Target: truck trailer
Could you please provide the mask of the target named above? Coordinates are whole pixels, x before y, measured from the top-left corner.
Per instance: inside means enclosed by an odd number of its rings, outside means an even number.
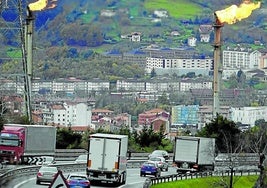
[[[128,139],[128,135],[121,135],[107,134],[98,133],[90,135],[88,145],[87,170],[86,168],[87,175],[89,179],[92,183],[108,183],[116,185],[121,185],[126,183],[126,171],[127,157]]]
[[[0,137],[0,160],[12,164],[41,164],[46,162],[46,156],[55,157],[56,141],[56,128],[51,126],[37,125],[8,124],[5,124],[1,132]]]
[[[175,141],[174,154],[173,161],[174,163],[177,167],[177,173],[189,173],[205,171],[212,171],[214,170],[215,158],[215,139],[213,138],[196,137],[188,136],[177,136],[179,137],[175,137]]]

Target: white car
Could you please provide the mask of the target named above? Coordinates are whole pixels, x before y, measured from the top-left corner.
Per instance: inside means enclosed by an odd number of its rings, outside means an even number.
[[[78,157],[75,161],[75,163],[87,163],[87,154],[83,154],[79,156]]]
[[[148,157],[148,158],[155,157],[164,157],[167,161],[169,159],[169,155],[167,151],[163,150],[156,150],[152,152]]]
[[[160,171],[166,170],[164,171],[168,171],[168,164],[165,159],[164,157],[153,157],[149,158],[148,162],[153,162],[162,170]]]

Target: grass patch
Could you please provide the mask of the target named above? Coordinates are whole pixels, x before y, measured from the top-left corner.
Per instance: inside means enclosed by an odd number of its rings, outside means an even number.
[[[226,186],[224,185],[229,185],[230,180],[229,177],[223,177],[225,178],[219,177],[208,177],[206,178],[202,178],[186,180],[171,182],[167,183],[163,183],[151,186],[151,188],[198,188],[206,188],[210,187],[215,188],[223,188]],[[241,177],[234,177],[233,183],[233,187],[236,188],[252,188],[255,184],[258,178],[258,176],[243,176]]]
[[[150,11],[159,10],[167,10],[171,17],[182,19],[180,18],[187,19],[193,18],[197,15],[200,15],[203,11],[202,7],[199,6],[193,3],[191,3],[186,0],[149,0],[144,2],[144,7]]]

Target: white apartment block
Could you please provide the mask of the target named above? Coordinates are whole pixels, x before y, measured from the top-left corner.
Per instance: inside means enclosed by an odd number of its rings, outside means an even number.
[[[90,106],[89,106],[85,103],[75,103],[65,102],[67,103],[63,103],[63,105],[54,105],[52,108],[51,112],[52,118],[52,122],[44,122],[47,123],[52,123],[56,125],[67,126],[65,127],[72,126],[87,126],[91,125],[91,117],[92,111]]]
[[[243,124],[247,124],[253,127],[255,125],[255,121],[261,119],[265,119],[263,120],[267,121],[267,106],[262,106],[260,107],[250,107],[232,108],[230,110],[230,116],[229,118],[236,123],[239,122],[240,122]]]
[[[181,80],[180,85],[180,91],[189,91],[191,89],[212,89],[213,83],[212,81],[204,80],[196,79],[198,80],[192,79],[183,79],[185,80]]]
[[[240,50],[223,50],[223,69],[254,69],[259,67],[260,63],[260,58],[261,54],[259,51],[255,50],[256,51]]]
[[[212,58],[208,58],[188,59],[173,59],[157,58],[147,57],[146,70],[147,73],[152,73],[150,72],[154,69],[162,68],[163,69],[168,69],[168,70],[173,69],[180,70],[178,69],[188,70],[194,72],[194,70],[210,70],[213,62],[213,60]]]
[[[116,90],[119,91],[145,91],[145,82],[136,80],[117,80],[116,85]]]
[[[73,93],[78,90],[88,91],[89,92],[94,91],[98,91],[109,90],[110,85],[109,81],[101,81],[97,79],[95,80],[90,81],[76,80],[62,80],[50,81],[46,81],[34,80],[32,83],[32,92],[35,93],[39,92],[40,90],[45,89],[55,94],[55,93],[60,92],[64,92]],[[21,92],[23,92],[24,88],[23,86]],[[17,85],[19,84],[18,82]]]

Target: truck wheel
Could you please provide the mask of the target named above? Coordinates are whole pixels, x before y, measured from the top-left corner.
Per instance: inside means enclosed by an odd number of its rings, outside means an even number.
[[[36,180],[36,184],[39,185],[40,185],[41,182],[38,180]]]

